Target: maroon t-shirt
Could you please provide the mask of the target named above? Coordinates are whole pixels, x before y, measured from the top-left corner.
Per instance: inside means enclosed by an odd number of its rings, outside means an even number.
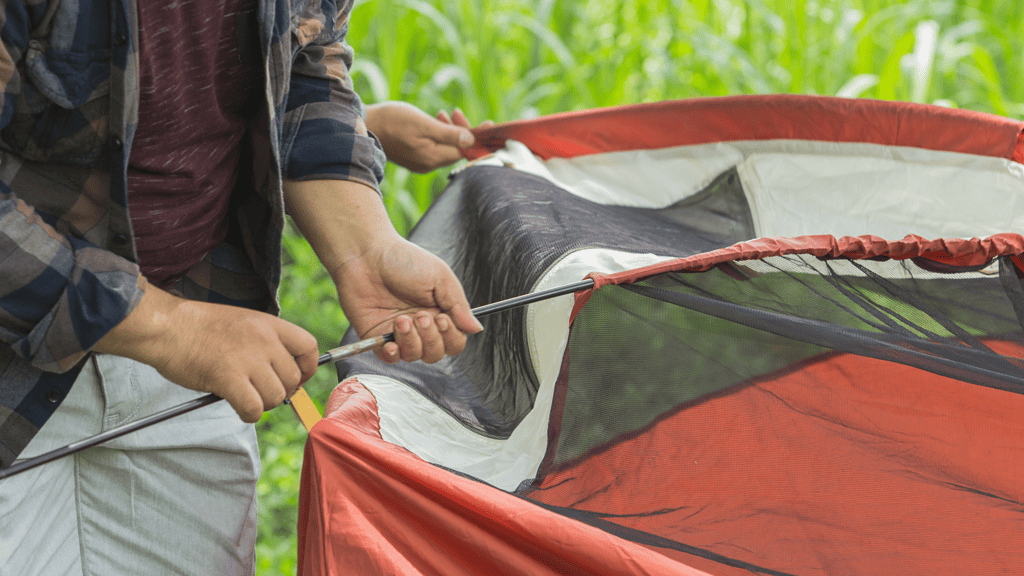
[[[166,287],[192,267],[227,237],[230,194],[237,179],[241,142],[247,126],[247,112],[262,94],[258,63],[262,60],[249,53],[252,45],[245,30],[256,32],[250,24],[256,0],[179,0],[175,2],[139,2],[140,111],[128,167],[128,196],[138,258],[143,273],[149,281]]]

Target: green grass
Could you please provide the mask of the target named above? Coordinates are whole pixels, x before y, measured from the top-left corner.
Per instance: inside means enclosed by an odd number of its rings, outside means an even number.
[[[795,93],[917,101],[971,109],[1020,119],[1024,114],[1024,19],[1019,0],[913,1],[692,0],[365,0],[352,11],[350,37],[358,62],[352,74],[365,101],[406,100],[431,113],[459,105],[475,123],[489,118],[499,122],[572,110],[679,98],[758,93]],[[284,407],[267,414],[259,424],[263,471],[259,486],[261,512],[257,574],[295,574],[295,517],[304,435],[295,418]],[[303,241],[292,232],[285,240],[286,273],[281,292],[284,317],[312,331],[324,350],[336,344],[347,325],[335,299],[334,288]],[[389,165],[383,186],[387,208],[398,230],[405,233],[419,218],[446,182],[446,171],[420,176]],[[307,387],[321,406],[335,384],[334,371],[325,367]]]

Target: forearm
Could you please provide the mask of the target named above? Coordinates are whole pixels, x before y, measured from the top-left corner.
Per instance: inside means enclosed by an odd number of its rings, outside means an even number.
[[[338,283],[341,267],[346,263],[364,255],[371,249],[401,238],[395,230],[377,191],[361,183],[342,180],[285,181],[284,190],[285,202],[290,215],[333,279]]]

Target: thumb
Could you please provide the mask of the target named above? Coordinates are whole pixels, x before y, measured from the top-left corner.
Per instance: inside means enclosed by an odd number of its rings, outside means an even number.
[[[281,319],[278,319],[279,336],[283,345],[294,358],[302,374],[302,382],[306,381],[314,375],[317,369],[318,351],[318,345],[314,336],[304,329]]]
[[[432,132],[431,136],[437,143],[461,148],[470,146],[475,143],[475,139],[471,131],[466,128],[452,124],[448,124],[438,121],[433,124],[434,128]]]
[[[485,328],[473,314],[462,287],[454,274],[446,267],[445,272],[435,285],[434,296],[439,308],[444,312],[448,314],[458,329],[463,332],[473,334],[480,332]]]

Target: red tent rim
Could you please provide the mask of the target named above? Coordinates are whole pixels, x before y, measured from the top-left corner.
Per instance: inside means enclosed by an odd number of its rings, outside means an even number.
[[[508,139],[524,142],[540,159],[567,158],[590,154],[736,141],[786,139],[912,147],[1002,158],[1024,163],[1024,123],[992,114],[914,103],[817,96],[779,94],[715,97],[629,105],[557,114],[534,119],[515,121],[474,130],[478,143],[464,152],[467,158],[474,159],[503,148]]]

